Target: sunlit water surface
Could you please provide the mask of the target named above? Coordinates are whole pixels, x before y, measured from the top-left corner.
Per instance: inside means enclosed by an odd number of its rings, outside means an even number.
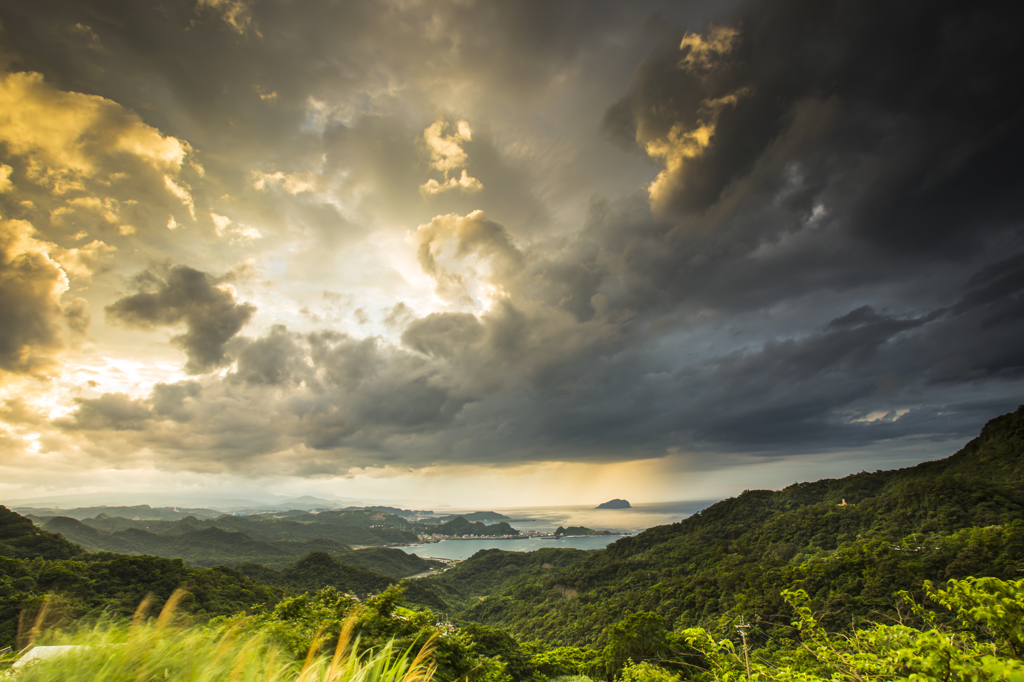
[[[526,531],[530,530],[552,532],[558,527],[581,526],[597,530],[608,530],[616,533],[631,534],[653,527],[677,522],[712,504],[714,500],[638,504],[629,509],[596,509],[592,506],[576,506],[490,509],[510,517],[510,525],[517,530]],[[620,539],[622,535],[552,538],[534,538],[511,540],[495,539],[451,540],[401,547],[404,551],[428,558],[466,559],[480,550],[496,548],[508,551],[531,551],[547,547],[572,548],[587,550],[602,549],[610,543]],[[444,514],[477,511],[473,509],[457,510],[436,510]]]

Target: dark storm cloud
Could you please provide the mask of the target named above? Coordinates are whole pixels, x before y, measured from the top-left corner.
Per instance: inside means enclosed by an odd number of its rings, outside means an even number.
[[[116,301],[105,309],[109,317],[128,326],[143,329],[182,325],[186,326],[186,332],[173,338],[189,357],[184,370],[191,374],[204,373],[223,365],[228,361],[225,355],[225,346],[251,318],[256,309],[248,303],[237,303],[233,292],[221,286],[218,280],[205,273],[186,266],[179,265],[168,268],[152,268],[136,276],[132,282],[139,292]]]
[[[466,313],[435,313],[413,321],[406,327],[402,335],[403,344],[423,354],[453,360],[458,355],[464,354],[468,347],[480,341],[484,334],[484,327],[474,315]]]
[[[135,431],[123,437],[137,445],[163,451],[181,466],[221,470],[251,469],[263,456],[293,449],[336,452],[335,456],[318,458],[333,473],[343,473],[352,467],[371,466],[396,457],[383,446],[391,439],[434,433],[449,423],[471,396],[457,395],[438,367],[419,356],[383,344],[378,338],[358,339],[334,332],[294,333],[279,325],[258,339],[239,339],[231,346],[237,354],[237,371],[221,377],[212,374],[197,381],[157,384],[149,397],[135,401],[122,394],[105,394],[96,399],[80,400],[72,417],[56,422],[65,429]],[[264,467],[295,472],[304,466],[282,454]],[[429,454],[411,458],[422,463]]]
[[[864,305],[847,308],[815,326],[787,323],[782,334],[726,352],[718,342],[710,351],[680,356],[670,338],[644,329],[659,319],[649,306],[632,318],[610,304],[616,292],[606,287],[590,296],[590,312],[582,319],[559,307],[506,297],[481,315],[437,313],[405,323],[402,350],[374,338],[361,339],[328,331],[300,335],[279,325],[257,339],[236,338],[227,348],[238,369],[222,379],[211,375],[189,393],[190,408],[181,417],[156,407],[163,385],[149,399],[153,413],[188,424],[188,453],[177,451],[185,435],[149,421],[139,440],[183,463],[200,451],[219,458],[225,470],[248,466],[266,454],[302,447],[318,451],[316,472],[335,472],[392,461],[411,465],[486,460],[507,463],[550,458],[599,462],[658,456],[670,448],[740,450],[770,457],[858,447],[915,436],[940,440],[968,435],[990,414],[1014,407],[1012,378],[1021,372],[1019,341],[1023,332],[1018,259],[1009,259],[964,275],[951,304],[907,314]],[[519,252],[498,226],[473,234],[500,247],[482,251],[501,261]],[[621,276],[619,301],[642,302],[633,289],[647,287],[608,265]],[[991,382],[985,400],[963,387],[977,381]],[[523,268],[531,272],[552,262],[521,256]],[[276,465],[295,472],[304,465],[283,455]],[[509,284],[513,296],[522,282],[514,268]],[[762,315],[758,306],[750,305],[736,317]],[[469,258],[480,250],[471,238],[462,255]],[[87,413],[83,422],[107,426]],[[458,245],[459,231],[448,235]]]
[[[945,312],[935,343],[943,352],[929,368],[927,374],[931,385],[949,385],[998,379],[1014,379],[1024,376],[1024,349],[1019,341],[1024,336],[1024,258],[1016,256],[981,270],[968,281],[963,297]]]
[[[181,423],[187,422],[194,418],[195,414],[191,407],[195,405],[195,399],[201,394],[201,385],[197,382],[189,381],[172,384],[157,383],[154,387],[150,397],[151,411],[154,416],[172,420]]]
[[[821,449],[856,445],[918,433],[948,434],[979,418],[973,391],[989,391],[989,409],[1013,409],[1022,363],[1019,340],[1024,332],[1019,254],[1024,246],[1021,164],[1023,95],[1014,84],[1021,79],[1024,53],[1012,29],[1016,12],[1006,5],[916,4],[894,9],[878,4],[781,2],[743,5],[730,20],[693,33],[680,28],[639,66],[626,96],[605,113],[606,132],[625,146],[635,143],[664,167],[648,191],[653,217],[634,201],[594,202],[586,230],[568,255],[545,257],[543,298],[585,321],[596,315],[596,302],[631,316],[623,328],[635,349],[647,349],[647,359],[627,361],[633,350],[594,370],[604,372],[598,384],[630,386],[632,405],[584,394],[557,422],[557,438],[590,440],[614,416],[630,415],[620,433],[645,425],[648,442],[708,444],[770,452],[802,442]],[[652,328],[692,327],[701,319],[747,330],[738,342],[719,331],[719,348],[680,363]],[[677,386],[641,380],[646,368],[675,373]],[[917,406],[890,419],[861,419],[887,405]],[[654,415],[631,406],[653,405]]]
[[[294,381],[301,381],[307,367],[299,358],[301,351],[298,345],[300,341],[297,334],[289,333],[284,325],[274,325],[266,336],[252,341],[246,342],[237,353],[237,369],[234,376],[248,383],[256,384],[277,385],[288,384]]]
[[[1024,208],[1020,159],[1024,141],[1020,119],[1024,96],[1014,84],[1024,78],[1024,51],[1013,27],[1022,15],[1008,3],[864,3],[783,0],[769,3],[750,3],[735,12],[735,33],[723,39],[725,29],[711,27],[699,39],[680,30],[671,44],[651,55],[639,68],[627,96],[607,112],[606,126],[617,139],[634,138],[649,150],[706,125],[713,129],[708,144],[666,175],[662,194],[651,201],[667,215],[697,215],[729,200],[730,192],[750,192],[749,181],[765,163],[777,168],[776,183],[787,166],[802,179],[786,199],[809,216],[815,201],[843,210],[846,230],[882,249],[908,255],[935,250],[949,255],[977,249],[985,233],[1004,231],[1008,223],[1019,222]]]
[[[152,417],[150,410],[141,400],[135,400],[122,393],[103,394],[97,399],[77,399],[78,408],[70,419],[57,422],[70,429],[100,430],[110,429],[117,430],[141,430]]]

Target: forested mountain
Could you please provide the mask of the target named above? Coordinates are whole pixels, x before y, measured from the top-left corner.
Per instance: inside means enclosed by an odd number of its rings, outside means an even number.
[[[333,540],[322,539],[299,541],[280,541],[268,542],[251,538],[244,533],[228,531],[217,527],[208,527],[176,535],[158,535],[144,530],[132,528],[112,533],[104,533],[73,519],[55,516],[44,524],[43,529],[60,534],[90,551],[103,551],[127,554],[144,554],[182,559],[197,566],[232,565],[246,561],[258,561],[275,565],[288,563],[311,552],[347,553],[352,552],[348,546]]]
[[[951,457],[901,470],[857,474],[840,479],[797,484],[780,491],[749,491],[714,505],[678,523],[650,529],[634,537],[622,539],[580,561],[506,585],[462,613],[465,619],[503,627],[525,638],[572,644],[604,645],[616,624],[628,613],[649,612],[662,628],[715,623],[724,617],[742,616],[760,621],[767,632],[790,625],[791,613],[780,596],[783,588],[805,588],[827,627],[844,627],[855,616],[893,612],[899,589],[920,593],[922,581],[974,576],[1019,577],[1024,569],[1024,407],[989,422],[980,435]],[[521,561],[513,552],[488,556],[496,568]],[[452,581],[458,572],[433,580]]]
[[[371,526],[373,514],[366,513],[329,515],[329,511],[319,514],[300,512],[287,518],[222,515],[216,518],[200,520],[192,516],[173,521],[161,520],[135,520],[119,516],[100,514],[93,518],[81,518],[81,523],[105,533],[114,533],[125,530],[140,530],[159,535],[175,536],[211,528],[243,533],[256,540],[270,542],[284,540],[296,541],[320,539],[329,539],[348,545],[380,545],[416,542],[416,534],[406,529],[410,525],[399,517],[394,517],[393,527]],[[33,517],[34,522],[44,527],[58,517]]]
[[[0,505],[0,557],[21,558],[65,559],[81,555],[83,550],[59,535],[36,528],[30,520]]]
[[[592,553],[583,550],[564,548],[544,548],[529,552],[513,552],[496,549],[482,550],[440,575],[418,581],[444,601],[443,611],[457,613],[478,603],[485,597],[514,585],[522,585],[527,591],[546,580],[549,575],[556,571],[586,559]],[[423,597],[412,591],[408,596],[409,600],[415,602]]]
[[[316,592],[326,587],[335,587],[341,591],[359,595],[366,595],[382,591],[397,581],[386,576],[359,566],[343,563],[327,553],[314,552],[279,570],[274,570],[258,564],[246,563],[238,567],[239,572],[265,584],[293,591],[295,593]]]
[[[361,566],[395,577],[402,577],[423,572],[440,564],[395,549],[373,548],[355,550],[336,540],[317,535],[315,531],[326,529],[329,533],[332,528],[330,524],[316,524],[316,528],[307,528],[308,524],[285,521],[283,523],[300,527],[291,539],[254,539],[246,533],[226,530],[223,526],[253,528],[258,532],[269,530],[263,537],[286,537],[286,527],[275,521],[251,522],[228,516],[225,523],[205,522],[189,519],[171,523],[173,528],[163,527],[164,535],[133,527],[109,533],[101,531],[85,522],[65,517],[53,517],[44,522],[43,528],[53,533],[58,533],[89,551],[102,551],[129,554],[143,554],[181,559],[196,566],[235,565],[243,563],[255,563],[274,568],[282,568],[313,552],[329,554],[347,563]]]

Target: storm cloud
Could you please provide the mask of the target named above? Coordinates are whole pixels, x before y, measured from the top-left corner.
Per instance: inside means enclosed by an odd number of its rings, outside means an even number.
[[[0,129],[0,313],[0,369],[13,377],[50,378],[31,393],[4,395],[11,430],[42,450],[75,452],[90,465],[136,466],[141,456],[155,469],[307,477],[573,462],[613,464],[684,457],[694,471],[792,458],[859,469],[862,460],[919,458],[975,433],[988,417],[1017,407],[1024,389],[1024,95],[1020,11],[1008,3],[771,0],[728,2],[309,3],[170,1],[157,8],[136,2],[10,4],[0,9],[3,38]],[[89,309],[107,313],[89,325]]]
[[[133,283],[139,292],[117,300],[104,309],[109,317],[128,326],[140,329],[184,325],[187,331],[172,338],[187,354],[188,360],[185,369],[189,374],[201,374],[226,364],[225,346],[252,317],[255,307],[247,303],[237,303],[232,291],[221,282],[205,273],[186,266],[173,266],[167,269],[157,268],[145,271],[134,278]]]

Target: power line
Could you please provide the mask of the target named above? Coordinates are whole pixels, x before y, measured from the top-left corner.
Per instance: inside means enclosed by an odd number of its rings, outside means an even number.
[[[739,631],[742,638],[746,669],[748,682],[751,678],[751,673],[747,640],[747,635],[746,631],[751,625],[747,623],[741,617],[741,621],[735,626]]]

